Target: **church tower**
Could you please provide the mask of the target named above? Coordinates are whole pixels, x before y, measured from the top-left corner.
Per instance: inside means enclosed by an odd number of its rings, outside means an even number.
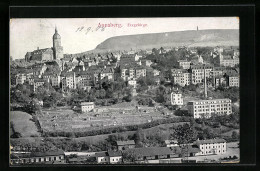
[[[63,58],[63,47],[61,45],[61,37],[58,33],[56,26],[55,28],[55,32],[53,36],[53,56],[54,60],[58,60],[62,58]]]

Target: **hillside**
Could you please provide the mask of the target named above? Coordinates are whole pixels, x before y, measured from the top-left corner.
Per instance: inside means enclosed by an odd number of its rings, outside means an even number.
[[[230,29],[226,30],[215,29],[217,30],[202,30],[196,31],[196,30],[161,33],[143,34],[112,37],[99,44],[94,51],[98,52],[106,50],[104,51],[111,50],[109,51],[118,50],[124,50],[137,49],[158,48],[162,47],[181,46],[185,45],[186,46],[239,46],[239,30]]]

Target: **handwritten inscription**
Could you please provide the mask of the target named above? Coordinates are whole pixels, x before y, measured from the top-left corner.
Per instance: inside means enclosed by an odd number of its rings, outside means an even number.
[[[93,27],[86,27],[82,26],[77,28],[76,32],[85,32],[85,36],[86,35],[90,32],[99,31],[99,30],[101,31],[105,31],[105,28],[121,28],[125,26],[126,27],[134,27],[132,28],[141,27],[145,27],[149,26],[147,24],[137,23],[127,23],[126,25],[115,23],[99,23],[97,27],[93,29],[91,28]]]

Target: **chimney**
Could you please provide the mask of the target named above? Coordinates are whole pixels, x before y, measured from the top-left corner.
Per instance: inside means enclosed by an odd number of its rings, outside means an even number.
[[[37,47],[37,50],[39,50],[39,47]]]
[[[205,100],[207,97],[207,84],[206,77],[205,64],[204,67],[204,90]]]

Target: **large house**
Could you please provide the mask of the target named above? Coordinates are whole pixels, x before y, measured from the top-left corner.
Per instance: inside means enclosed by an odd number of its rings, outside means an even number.
[[[207,117],[205,118],[211,117],[212,114],[219,114],[217,115],[226,114],[232,114],[231,101],[230,99],[213,99],[211,100],[205,100],[191,101],[187,103],[188,112],[193,115],[194,118],[198,118]]]
[[[205,73],[207,78],[211,77],[212,73],[211,70],[212,72],[213,67],[208,65],[207,66],[205,65],[206,66],[202,65],[191,65],[191,80],[192,84],[196,84],[203,83],[204,75],[204,70],[205,68]]]
[[[177,92],[178,93],[173,92],[170,94],[171,100],[171,105],[175,105],[179,106],[183,105],[183,101],[182,94]]]
[[[174,84],[177,84],[183,87],[183,86],[188,85],[192,84],[191,83],[191,72],[190,74],[187,70],[183,69],[173,69],[171,70],[174,82]]]
[[[197,154],[199,155],[203,155],[220,154],[225,154],[227,150],[226,145],[226,140],[222,139],[216,139],[200,140],[199,139],[195,141],[194,144],[198,146],[200,150],[201,151]]]

